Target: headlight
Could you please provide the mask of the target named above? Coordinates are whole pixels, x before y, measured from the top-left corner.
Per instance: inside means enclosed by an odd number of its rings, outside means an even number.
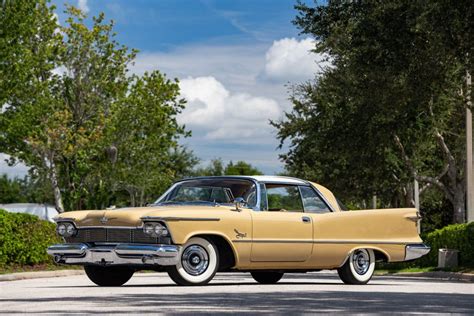
[[[72,236],[76,234],[76,229],[73,224],[71,224],[66,227],[66,233],[67,237],[68,237]]]
[[[148,223],[146,225],[145,223],[144,230],[143,228],[145,234],[152,235],[154,232],[154,226],[152,224]]]
[[[75,227],[72,223],[68,223],[67,222],[63,223],[59,223],[56,229],[58,235],[62,236],[63,237],[70,237],[76,234],[77,231]]]
[[[58,235],[63,236],[65,235],[66,231],[66,225],[61,223],[61,224],[58,225],[56,230],[58,234]]]
[[[160,223],[145,223],[143,227],[143,230],[145,234],[155,237],[167,236],[168,235],[168,231],[166,227]]]

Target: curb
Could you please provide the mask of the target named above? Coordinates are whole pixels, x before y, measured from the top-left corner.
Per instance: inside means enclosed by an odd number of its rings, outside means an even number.
[[[411,277],[418,277],[433,278],[443,280],[453,281],[457,281],[474,282],[474,274],[468,273],[455,272],[437,271],[432,271],[430,272],[412,272],[390,273],[380,274],[380,276],[393,276],[398,277],[396,276]]]
[[[23,272],[7,274],[0,275],[0,282],[5,281],[13,281],[30,279],[43,278],[62,277],[76,275],[80,275],[84,274],[84,270],[58,270],[54,271],[49,271],[27,272]]]

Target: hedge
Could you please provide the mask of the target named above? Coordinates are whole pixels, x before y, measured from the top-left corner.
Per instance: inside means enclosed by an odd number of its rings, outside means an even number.
[[[386,269],[398,269],[416,267],[437,267],[438,263],[438,249],[445,248],[458,250],[458,263],[460,267],[474,267],[474,222],[469,223],[449,225],[441,229],[435,230],[422,236],[424,243],[430,246],[431,250],[429,254],[419,259],[404,263],[399,263],[381,264],[379,268]]]
[[[0,267],[4,267],[10,265],[31,265],[51,262],[51,258],[46,254],[46,249],[50,244],[61,242],[59,237],[55,234],[55,224],[40,219],[36,216],[22,213],[10,213],[0,209]]]
[[[438,249],[445,248],[459,250],[458,258],[459,266],[464,267],[474,267],[474,222],[464,224],[457,224],[449,225],[441,229],[428,233],[423,241],[431,247],[430,253],[419,261],[424,266],[437,266],[438,256]]]

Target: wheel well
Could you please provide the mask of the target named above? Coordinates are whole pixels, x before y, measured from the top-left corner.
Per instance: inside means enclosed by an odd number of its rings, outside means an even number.
[[[388,256],[383,252],[379,250],[373,249],[372,249],[374,252],[376,262],[388,262]]]
[[[218,271],[226,271],[235,266],[236,262],[234,253],[231,246],[227,240],[223,237],[218,235],[199,235],[194,237],[199,237],[204,238],[213,242],[216,246],[218,250],[219,254],[219,266]]]

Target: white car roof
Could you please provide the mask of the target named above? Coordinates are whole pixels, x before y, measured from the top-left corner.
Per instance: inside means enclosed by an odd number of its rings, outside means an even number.
[[[250,179],[254,180],[258,182],[271,183],[282,183],[299,185],[303,185],[308,184],[308,182],[297,178],[282,176],[261,175],[249,176],[242,176],[238,175],[234,176],[233,175],[230,175],[226,176],[207,176],[197,177],[193,179],[217,178],[233,178]],[[186,180],[190,180],[188,179],[183,179]]]

